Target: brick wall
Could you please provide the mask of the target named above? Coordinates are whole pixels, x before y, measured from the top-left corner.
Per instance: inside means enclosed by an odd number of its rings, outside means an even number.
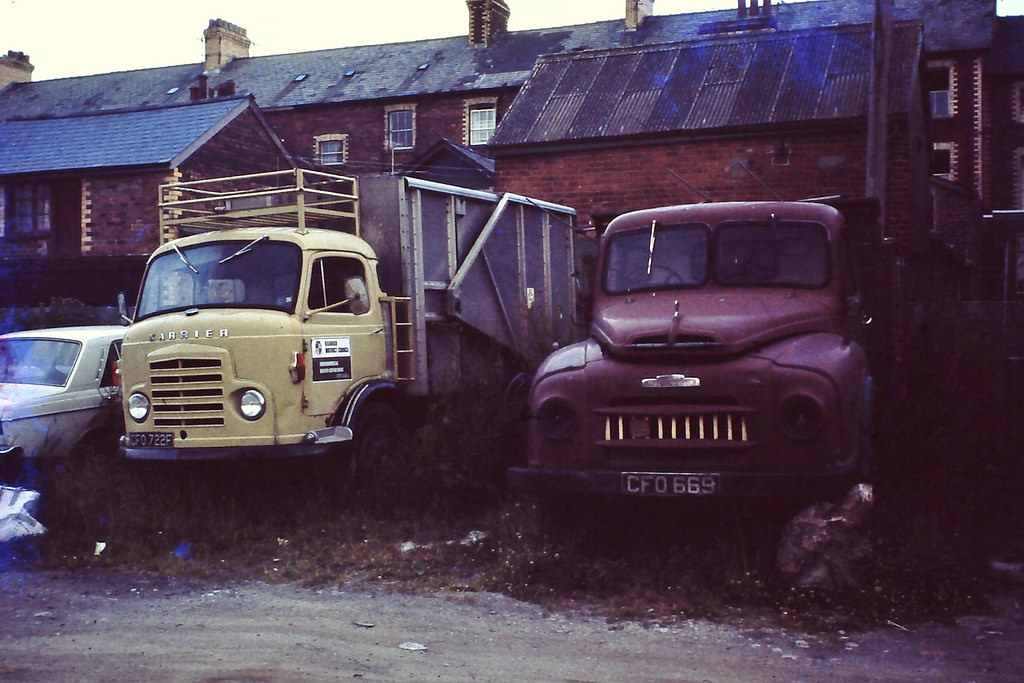
[[[349,134],[349,161],[346,165],[351,172],[389,172],[393,163],[399,168],[416,160],[443,137],[461,145],[464,131],[464,104],[467,99],[477,99],[488,94],[475,91],[470,93],[455,93],[424,97],[408,101],[408,105],[415,105],[415,146],[410,150],[396,151],[392,161],[392,153],[386,146],[386,107],[404,103],[400,101],[374,101],[325,105],[294,110],[266,111],[265,113],[291,154],[309,163],[314,162],[314,139],[316,135],[335,134]],[[497,109],[499,120],[510,104],[515,93],[512,89],[505,91],[494,91],[493,95],[498,98]]]
[[[671,174],[675,172],[712,201],[785,199],[790,200],[829,195],[863,196],[865,184],[864,150],[866,143],[864,131],[851,129],[760,137],[753,136],[728,140],[698,140],[644,145],[634,142],[620,147],[521,155],[500,155],[497,160],[497,188],[570,205],[579,211],[579,224],[599,223],[626,211],[662,205],[699,202],[703,199]],[[789,143],[788,163],[778,153],[781,143]]]
[[[147,255],[158,243],[158,187],[169,179],[169,171],[150,171],[91,177],[83,181],[83,225],[82,254],[92,256],[125,255]]]
[[[977,71],[976,60],[969,54],[963,54],[953,58],[929,61],[928,65],[948,67],[951,71],[952,117],[931,117],[927,123],[932,143],[953,144],[955,162],[951,179],[980,192],[984,169],[980,162],[980,137],[975,135],[976,129],[980,131],[985,124],[981,119],[984,114],[978,98],[978,87],[980,75]]]
[[[286,169],[291,166],[265,131],[252,111],[246,111],[207,142],[181,165],[182,180],[190,180]]]
[[[987,113],[990,126],[986,131],[989,166],[986,202],[989,209],[1002,210],[1024,209],[1024,179],[1021,174],[1024,169],[1024,110],[1024,92],[1018,97],[1017,88],[1024,90],[1024,74],[987,79],[990,90]]]

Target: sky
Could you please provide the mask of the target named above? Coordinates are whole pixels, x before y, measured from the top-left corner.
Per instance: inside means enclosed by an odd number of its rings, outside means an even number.
[[[12,51],[28,54],[34,67],[32,81],[126,70],[202,62],[204,53],[202,33],[211,19],[220,18],[245,28],[251,42],[251,57],[341,47],[464,35],[468,27],[466,0],[294,0],[291,4],[262,0],[177,0],[167,3],[152,3],[142,0],[0,0],[0,55]],[[624,17],[625,0],[507,0],[511,10],[509,30],[518,30],[570,25]],[[654,0],[655,15],[737,7],[737,0]],[[997,12],[1003,16],[1024,14],[1024,0],[997,0]],[[774,6],[802,0],[773,0]]]

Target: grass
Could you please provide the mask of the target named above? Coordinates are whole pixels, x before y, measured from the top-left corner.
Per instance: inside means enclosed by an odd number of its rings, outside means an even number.
[[[483,385],[437,402],[406,446],[380,458],[364,486],[348,495],[333,487],[322,462],[132,463],[96,456],[49,467],[42,473],[43,505],[39,518],[51,530],[34,543],[37,560],[41,565],[75,567],[99,565],[211,577],[295,581],[308,585],[368,583],[413,591],[496,591],[558,609],[582,609],[619,619],[666,622],[698,616],[737,617],[769,615],[787,625],[826,629],[954,616],[976,606],[990,586],[984,578],[987,558],[1012,540],[1003,519],[1021,519],[1022,465],[1007,453],[1001,428],[961,429],[963,423],[987,425],[1006,402],[992,388],[1006,386],[990,343],[966,321],[935,315],[914,341],[919,352],[907,369],[908,391],[896,404],[896,415],[880,438],[877,499],[871,538],[876,556],[859,588],[830,593],[786,587],[772,572],[775,537],[782,520],[797,509],[792,503],[753,501],[682,502],[678,501],[577,502],[572,520],[553,517],[551,508],[511,496],[504,486],[505,468],[522,455],[518,409],[493,410],[503,399],[502,392]],[[486,536],[461,543],[474,530]],[[94,554],[99,541],[107,544],[101,555]]]

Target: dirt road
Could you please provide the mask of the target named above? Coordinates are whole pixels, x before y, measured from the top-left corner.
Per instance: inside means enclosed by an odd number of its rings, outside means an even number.
[[[598,618],[545,613],[541,608],[487,592],[411,596],[388,591],[385,586],[320,589],[256,582],[217,584],[111,570],[41,571],[13,568],[0,573],[0,680],[122,680],[271,681],[357,679],[376,680],[491,680],[572,681],[666,680],[763,681],[767,680],[1014,681],[1024,678],[1024,627],[1019,604],[1007,603],[990,615],[961,618],[956,625],[924,625],[905,631],[894,627],[861,633],[813,635],[791,633],[764,625],[726,626],[698,620],[669,628],[610,623]]]

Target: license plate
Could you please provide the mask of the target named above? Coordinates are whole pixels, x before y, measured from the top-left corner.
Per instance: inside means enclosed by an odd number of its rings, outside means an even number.
[[[626,495],[645,496],[712,496],[720,493],[720,475],[716,473],[671,473],[649,472],[622,472],[621,477],[621,493]]]
[[[134,432],[128,434],[128,441],[129,447],[146,448],[171,448],[174,444],[174,437],[173,433],[167,432]]]

